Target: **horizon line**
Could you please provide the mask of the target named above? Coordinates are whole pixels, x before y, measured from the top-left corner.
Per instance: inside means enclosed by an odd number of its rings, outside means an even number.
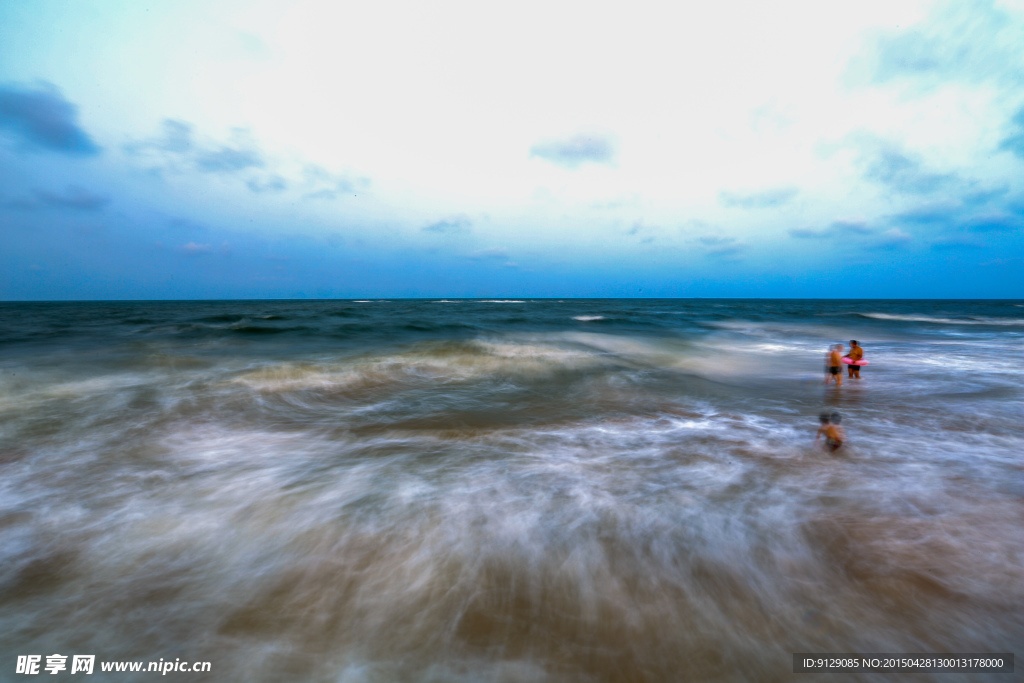
[[[468,297],[437,295],[433,296],[401,297],[376,297],[282,298],[242,298],[156,299],[0,299],[0,304],[43,303],[61,304],[66,303],[181,303],[204,302],[323,302],[328,301],[351,302],[422,301],[499,301],[503,302],[524,301],[576,300],[581,301],[622,300],[650,301],[663,300],[750,300],[837,301],[1024,301],[1024,298],[1016,297],[979,298],[975,297],[887,297],[883,298],[847,297],[747,297],[740,296],[648,297],[625,297],[527,296],[499,295]]]

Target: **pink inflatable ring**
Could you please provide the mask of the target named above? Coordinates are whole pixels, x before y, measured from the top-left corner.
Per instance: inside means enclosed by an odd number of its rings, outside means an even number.
[[[853,361],[848,357],[844,357],[841,359],[843,363],[848,365],[865,366],[869,364],[869,361],[865,360]]]

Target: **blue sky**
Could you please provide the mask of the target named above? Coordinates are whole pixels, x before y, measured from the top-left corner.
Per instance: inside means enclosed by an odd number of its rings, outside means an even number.
[[[0,2],[0,300],[477,296],[853,297],[1023,297],[1024,285],[1024,2],[701,3],[451,2],[58,1]]]

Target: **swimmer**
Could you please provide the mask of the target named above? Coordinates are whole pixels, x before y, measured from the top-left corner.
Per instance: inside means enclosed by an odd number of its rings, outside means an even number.
[[[860,379],[860,372],[861,366],[854,364],[858,361],[862,360],[864,354],[863,349],[856,340],[850,340],[850,352],[844,357],[850,359],[851,363],[847,366],[848,372],[848,377],[852,379]]]
[[[843,429],[840,425],[841,419],[841,415],[837,412],[823,413],[818,417],[821,423],[815,439],[815,445],[823,435],[825,438],[824,450],[827,452],[834,452],[842,446],[845,436]]]
[[[842,384],[841,367],[842,362],[841,357],[843,346],[840,344],[835,344],[830,349],[826,357],[826,367],[825,384],[827,385],[830,380],[834,380],[839,388]]]

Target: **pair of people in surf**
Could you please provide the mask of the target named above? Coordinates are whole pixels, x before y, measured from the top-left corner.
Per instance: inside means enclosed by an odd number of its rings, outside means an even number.
[[[850,340],[850,350],[848,354],[842,356],[843,344],[834,344],[827,354],[825,384],[835,380],[837,387],[842,385],[841,367],[844,359],[847,361],[848,377],[852,379],[860,379],[860,370],[861,366],[857,363],[863,359],[863,350],[856,340]]]

